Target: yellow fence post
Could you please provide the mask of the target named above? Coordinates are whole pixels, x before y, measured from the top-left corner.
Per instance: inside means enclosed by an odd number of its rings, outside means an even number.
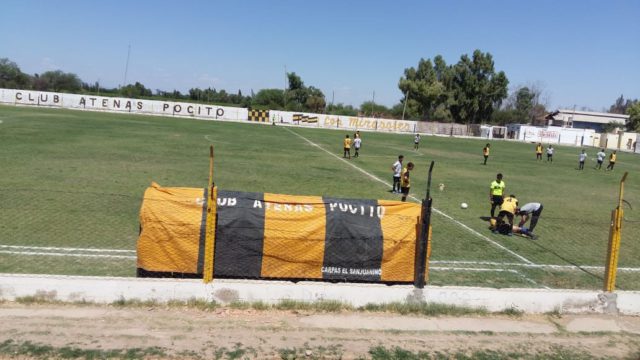
[[[618,204],[617,208],[612,211],[612,216],[610,225],[608,249],[607,254],[607,260],[605,268],[604,289],[605,292],[614,292],[615,287],[618,259],[620,247],[623,212],[622,204],[623,204],[624,183],[629,172],[625,172],[620,182],[620,186]]]
[[[213,165],[214,155],[213,144],[210,147],[210,158],[209,181],[207,187],[209,191],[209,195],[207,201],[207,208],[205,238],[205,255],[204,260],[205,260],[203,272],[203,283],[210,283],[213,279],[214,254],[215,248],[215,229],[216,219],[217,197],[217,189],[213,181]]]

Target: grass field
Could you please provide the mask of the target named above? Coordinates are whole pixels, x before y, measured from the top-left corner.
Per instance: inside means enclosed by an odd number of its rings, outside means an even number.
[[[594,171],[596,149],[588,148],[589,157],[584,171],[577,170],[579,148],[557,146],[553,163],[537,162],[532,144],[493,140],[488,165],[482,166],[482,148],[487,140],[424,136],[419,151],[413,151],[412,135],[364,133],[360,158],[347,161],[340,158],[345,131],[309,129],[64,110],[0,106],[0,272],[135,276],[135,248],[138,232],[138,214],[143,193],[153,180],[164,186],[205,187],[208,179],[208,146],[215,145],[215,181],[221,189],[303,195],[323,195],[348,198],[399,199],[391,192],[391,164],[400,153],[418,166],[413,174],[412,193],[416,198],[424,198],[428,164],[435,160],[433,176],[433,250],[429,284],[438,285],[472,285],[498,287],[601,288],[611,210],[616,206],[620,179],[625,170],[629,172],[624,198],[634,207],[625,209],[617,285],[622,289],[640,289],[640,156],[621,152],[614,172]],[[492,234],[483,218],[489,215],[488,187],[498,171],[504,174],[508,193],[516,194],[521,204],[533,201],[544,203],[544,211],[537,228],[538,241]],[[467,202],[470,208],[462,210],[459,203]],[[446,184],[443,192],[437,188],[440,183]]]

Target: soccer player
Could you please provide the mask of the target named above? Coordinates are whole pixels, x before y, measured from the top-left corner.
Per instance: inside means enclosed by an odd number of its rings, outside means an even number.
[[[351,140],[348,134],[346,136],[343,142],[343,149],[344,151],[343,158],[351,158],[351,154],[350,150],[351,144]]]
[[[533,203],[528,203],[524,205],[519,209],[518,213],[521,217],[520,221],[518,226],[521,227],[531,218],[529,229],[530,232],[533,232],[537,224],[539,218],[543,209],[543,205],[540,203],[531,202]]]
[[[488,142],[484,148],[483,147],[484,164],[485,165],[486,165],[490,152],[490,145]]]
[[[401,187],[400,181],[402,169],[403,155],[399,155],[397,161],[393,163],[391,168],[393,172],[393,182],[392,193],[400,193]]]
[[[409,162],[406,167],[402,169],[401,182],[401,189],[402,197],[400,201],[405,202],[409,192],[410,188],[410,171],[414,169],[414,164],[411,162]]]
[[[579,155],[579,170],[583,170],[584,168],[584,164],[585,160],[587,157],[587,155],[584,149],[583,149],[581,153]]]
[[[610,170],[612,171],[616,162],[617,155],[616,153],[617,151],[615,150],[610,154],[609,159],[609,163],[605,171]]]
[[[414,138],[414,150],[417,150],[419,147],[420,138],[420,134],[416,134]]]
[[[539,161],[543,160],[542,159],[542,157],[543,147],[541,143],[538,143],[536,146],[535,150],[536,154],[536,159]]]
[[[597,156],[597,162],[596,169],[601,169],[601,167],[605,157],[606,157],[606,152],[605,154],[604,149],[602,149],[596,154]]]
[[[357,133],[356,136],[353,140],[353,143],[355,152],[354,157],[359,157],[359,151],[361,144],[361,138],[360,138]]]
[[[517,211],[518,206],[518,202],[515,195],[511,194],[509,197],[505,198],[501,206],[500,211],[496,220],[497,220],[498,224],[503,223],[503,219],[506,215],[509,225],[513,226],[514,217]]]
[[[495,208],[503,204],[503,193],[506,187],[505,182],[502,180],[504,176],[500,173],[498,173],[495,180],[491,183],[490,188],[489,198],[491,203],[491,217],[494,218],[495,212]]]
[[[547,162],[553,162],[553,158],[554,150],[553,146],[550,143],[546,151],[547,155]]]
[[[537,236],[533,234],[530,230],[525,227],[518,226],[514,225],[511,225],[507,223],[499,223],[494,219],[490,219],[490,230],[495,233],[499,233],[503,235],[518,234],[531,238],[532,240],[536,240]]]

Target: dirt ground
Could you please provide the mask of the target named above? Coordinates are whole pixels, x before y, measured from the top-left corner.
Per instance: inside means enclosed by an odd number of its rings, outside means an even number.
[[[409,353],[449,354],[444,358],[458,354],[472,355],[478,351],[491,352],[509,358],[524,354],[547,357],[543,354],[564,355],[555,358],[574,358],[573,353],[589,357],[640,359],[640,317],[577,315],[552,315],[440,317],[402,316],[396,314],[359,312],[319,313],[268,310],[264,311],[221,308],[202,310],[192,308],[142,307],[121,307],[94,305],[28,305],[4,302],[0,307],[0,358],[40,358],[65,357],[63,352],[53,353],[51,349],[75,349],[78,357],[114,350],[142,349],[137,353],[129,352],[130,358],[136,356],[157,359],[174,358],[233,359],[330,358],[401,358],[402,352],[391,353],[395,348]]]

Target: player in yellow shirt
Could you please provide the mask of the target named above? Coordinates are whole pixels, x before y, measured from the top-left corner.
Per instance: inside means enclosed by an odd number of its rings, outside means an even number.
[[[348,134],[346,136],[343,142],[343,149],[344,151],[343,158],[351,158],[350,148],[351,146],[351,140]]]
[[[403,168],[401,176],[401,190],[402,196],[401,201],[406,201],[410,188],[410,171],[414,169],[414,165],[411,161],[407,165],[407,167]]]
[[[504,222],[503,219],[506,216],[510,226],[513,227],[513,223],[514,217],[518,210],[518,201],[513,194],[508,197],[504,199],[500,209],[500,211],[496,220],[497,220],[498,225]],[[511,233],[507,234],[511,236]]]
[[[543,147],[541,143],[538,143],[536,146],[535,150],[536,154],[536,159],[540,161],[542,161],[542,159]]]
[[[614,166],[616,162],[617,155],[615,149],[610,155],[609,159],[609,163],[605,171],[609,170],[613,170]]]
[[[484,148],[483,147],[484,164],[485,165],[486,165],[490,152],[490,145],[488,142]]]

